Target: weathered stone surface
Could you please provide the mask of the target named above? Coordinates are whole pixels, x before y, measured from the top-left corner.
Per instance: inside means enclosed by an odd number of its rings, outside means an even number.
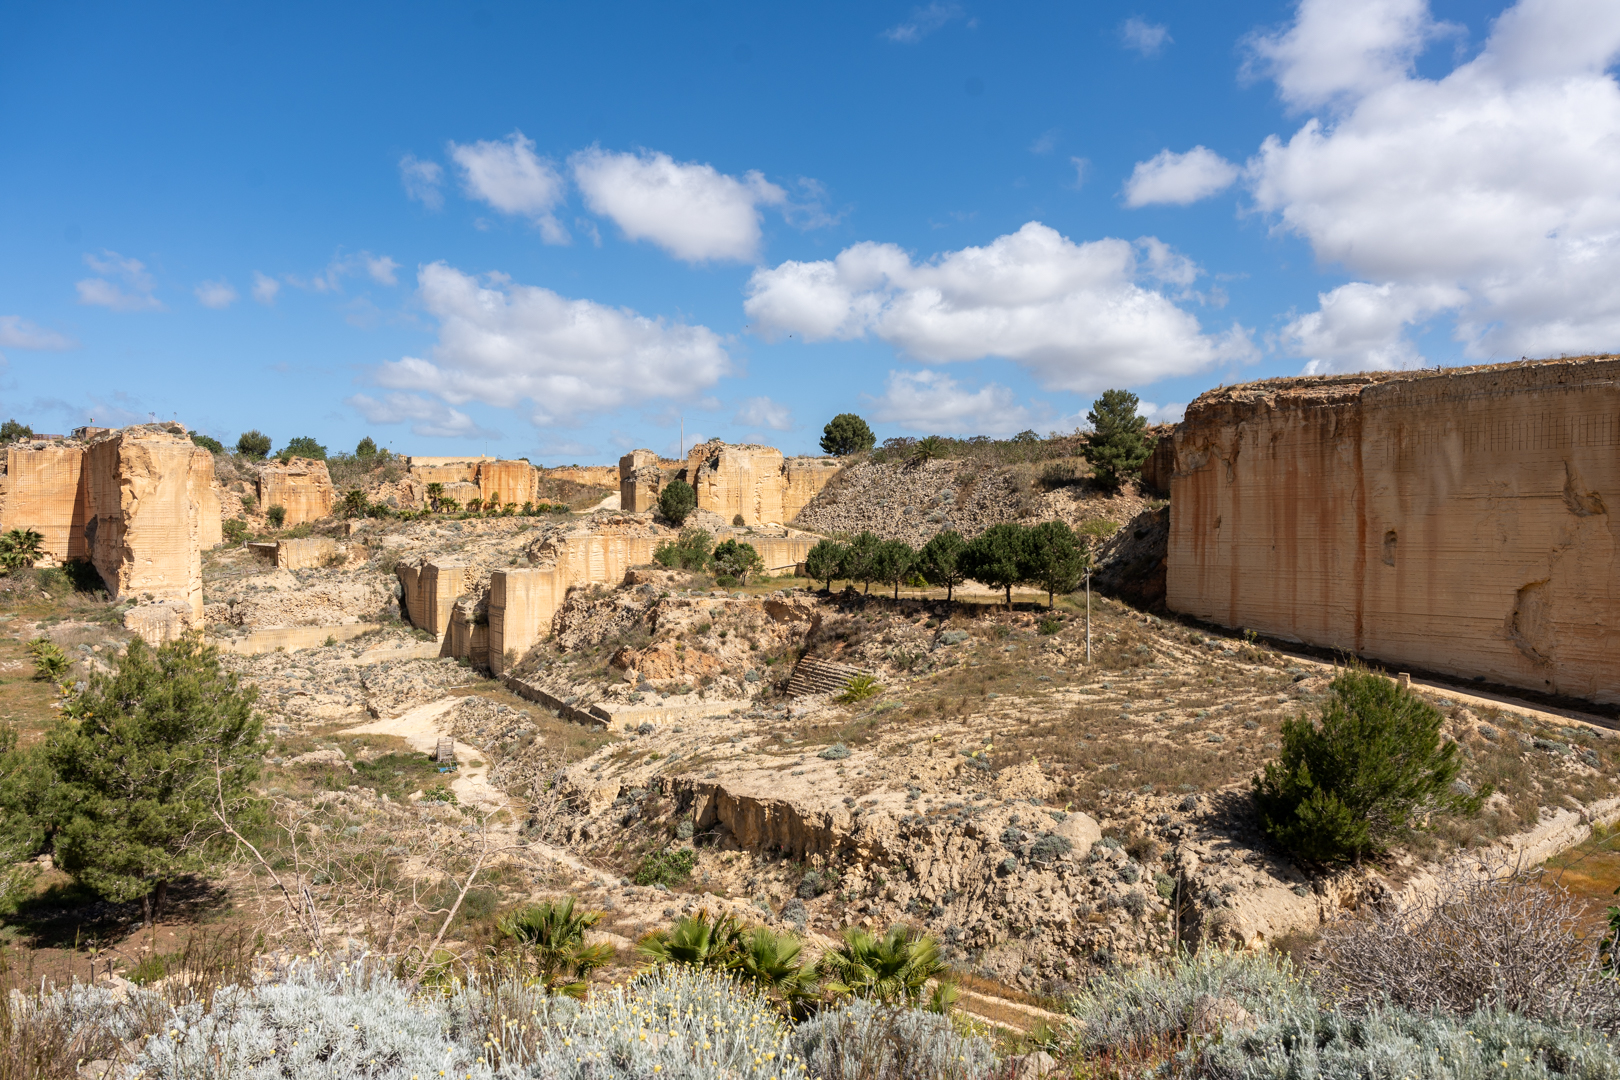
[[[346,557],[347,547],[328,537],[311,537],[310,538],[279,540],[274,546],[274,562],[277,567],[289,570],[325,566],[336,557]]]
[[[498,499],[501,504],[514,503],[520,506],[534,499],[536,487],[536,470],[530,463],[520,460],[487,460],[479,463],[473,481],[479,489],[478,497],[484,500]]]
[[[660,461],[656,453],[650,450],[639,449],[621,457],[618,467],[618,482],[620,493],[620,510],[639,514],[654,510],[664,482],[664,472],[660,467]]]
[[[292,458],[286,463],[268,462],[261,467],[258,482],[259,505],[266,508],[280,504],[286,511],[285,524],[289,526],[322,519],[331,515],[334,502],[334,491],[325,462],[301,458]]]
[[[432,561],[423,560],[414,564],[401,563],[395,568],[403,589],[402,606],[411,625],[431,631],[437,637],[443,637],[450,623],[452,606],[463,591],[463,583],[466,566],[447,560]]]
[[[83,469],[91,514],[84,527],[89,557],[114,598],[130,595],[183,602],[195,618],[202,615],[201,544],[204,533],[204,506],[198,495],[212,487],[212,460],[185,436],[154,426],[128,428],[93,442],[85,452]]]
[[[783,523],[792,522],[799,514],[822,490],[839,471],[841,467],[837,461],[812,458],[794,458],[787,461],[784,466],[784,489],[782,499]]]
[[[43,535],[42,550],[55,562],[87,557],[88,551],[83,532],[90,505],[82,474],[84,447],[75,443],[15,443],[0,452],[0,463],[4,463],[4,473],[0,475],[0,530],[31,529]]]
[[[782,453],[775,448],[755,445],[734,446],[716,442],[695,446],[689,454],[686,475],[696,491],[698,508],[715,513],[729,525],[739,517],[744,525],[784,522],[785,471]]]
[[[545,470],[547,478],[570,481],[593,487],[612,488],[619,484],[619,469],[615,466],[586,466],[573,465],[557,467]]]
[[[1205,619],[1394,663],[1607,702],[1620,701],[1620,669],[1611,660],[1620,644],[1620,580],[1613,574],[1620,533],[1620,360],[1606,357],[1433,371],[1272,380],[1209,392],[1193,403],[1176,435],[1167,582],[1169,608]]]

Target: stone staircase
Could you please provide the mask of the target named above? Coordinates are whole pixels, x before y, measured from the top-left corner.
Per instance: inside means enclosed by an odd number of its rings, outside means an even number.
[[[837,695],[842,693],[853,677],[872,674],[857,667],[805,656],[796,666],[787,689],[787,696],[791,698],[815,694]]]

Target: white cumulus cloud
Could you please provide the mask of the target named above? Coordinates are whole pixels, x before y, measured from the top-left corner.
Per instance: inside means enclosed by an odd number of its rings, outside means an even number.
[[[1147,161],[1137,163],[1125,185],[1125,201],[1127,206],[1134,208],[1152,204],[1188,205],[1226,189],[1236,181],[1240,171],[1238,167],[1200,144],[1185,153],[1178,154],[1166,149]]]
[[[666,397],[684,399],[713,385],[733,368],[720,336],[705,327],[670,322],[587,300],[568,299],[544,288],[517,284],[499,273],[476,277],[437,261],[418,271],[418,301],[425,312],[439,321],[438,340],[427,358],[407,357],[372,368],[371,379],[384,388],[430,394],[455,406],[473,399],[502,407],[529,401],[536,424],[568,423],[581,416]]]
[[[964,388],[942,371],[890,371],[884,394],[874,402],[874,418],[920,434],[977,435],[1004,435],[1029,428],[1034,418],[1031,410],[1018,403],[1012,390],[991,382],[974,391]]]
[[[1272,77],[1283,100],[1298,108],[1312,108],[1356,98],[1406,80],[1417,58],[1432,38],[1457,29],[1433,20],[1426,0],[1362,0],[1354,4],[1335,0],[1300,0],[1294,22],[1282,32],[1253,34],[1246,41],[1250,54],[1247,71]]]
[[[1380,0],[1360,34],[1342,26],[1345,14],[1363,8],[1304,0],[1293,27],[1266,44],[1283,97],[1303,103],[1336,100],[1339,113],[1328,119],[1312,118],[1289,139],[1268,138],[1247,170],[1256,205],[1274,216],[1278,228],[1306,238],[1321,263],[1340,265],[1361,280],[1324,295],[1320,312],[1295,321],[1285,333],[1301,356],[1335,367],[1359,363],[1379,366],[1415,362],[1416,351],[1392,329],[1451,310],[1455,335],[1475,358],[1533,356],[1612,349],[1620,338],[1620,120],[1620,84],[1607,69],[1620,52],[1620,6],[1606,0],[1522,0],[1497,20],[1481,54],[1438,79],[1414,78],[1410,62],[1436,30],[1423,3]]]
[[[100,255],[84,254],[84,263],[101,276],[77,281],[76,286],[80,304],[100,306],[119,311],[163,310],[164,306],[154,295],[156,283],[140,260],[124,257],[115,252],[104,250]]]
[[[1185,284],[1198,272],[1194,264],[1151,237],[1139,245],[1113,238],[1077,244],[1037,221],[986,245],[947,252],[919,264],[896,245],[865,242],[846,249],[831,261],[787,262],[752,273],[744,308],[758,333],[770,339],[795,332],[807,340],[879,338],[921,361],[938,363],[1000,356],[1020,363],[1049,388],[1085,392],[1199,371],[1219,362],[1251,360],[1255,353],[1246,331],[1236,326],[1219,335],[1204,334],[1196,318],[1142,278]]]
[[[198,301],[204,306],[216,310],[228,307],[238,299],[239,295],[234,287],[222,279],[214,281],[206,281],[197,285],[193,291]]]
[[[592,148],[573,155],[569,166],[590,210],[612,219],[630,240],[649,240],[679,259],[692,262],[719,260],[750,261],[756,257],[761,239],[761,205],[785,206],[787,193],[754,170],[739,178],[722,173],[709,164],[680,163],[662,152],[618,153]]]
[[[782,431],[790,430],[792,426],[792,417],[790,409],[767,396],[747,398],[739,408],[734,418],[734,422],[745,426]]]
[[[565,196],[565,181],[553,164],[535,153],[535,143],[516,130],[504,140],[483,140],[469,144],[450,143],[450,155],[461,171],[463,186],[469,196],[484,202],[502,213],[529,218],[534,221],[546,243],[568,243],[568,233],[552,213]]]
[[[16,315],[0,316],[0,347],[47,351],[64,351],[76,347],[78,343],[73,339],[58,332],[46,329]]]
[[[1120,37],[1123,44],[1128,48],[1138,52],[1147,58],[1158,55],[1165,45],[1173,42],[1165,25],[1151,23],[1139,17],[1134,16],[1126,19],[1120,28]]]
[[[498,439],[501,433],[482,428],[467,414],[438,400],[411,393],[393,392],[378,398],[363,394],[352,395],[345,403],[356,409],[370,423],[393,423],[410,422],[413,434],[428,437],[474,437]]]
[[[438,210],[444,205],[441,187],[443,176],[443,169],[438,163],[419,159],[412,154],[406,153],[399,162],[401,181],[408,198],[421,202],[429,209]]]

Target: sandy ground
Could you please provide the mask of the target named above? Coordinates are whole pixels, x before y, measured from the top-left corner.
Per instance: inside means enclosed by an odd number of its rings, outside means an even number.
[[[402,737],[413,750],[424,753],[433,753],[440,738],[450,735],[441,726],[444,717],[460,698],[445,697],[409,710],[397,717],[381,719],[345,730],[345,734],[381,734]],[[488,782],[489,763],[485,755],[469,744],[455,740],[454,746],[458,769],[450,787],[460,802],[487,814],[511,807],[511,799]]]

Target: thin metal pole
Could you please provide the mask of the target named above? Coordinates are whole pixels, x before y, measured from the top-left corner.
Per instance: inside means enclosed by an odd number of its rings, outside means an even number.
[[[1092,644],[1091,623],[1091,599],[1090,580],[1091,572],[1088,567],[1085,575],[1086,595],[1086,661],[1089,666],[1091,662],[1091,648]]]

